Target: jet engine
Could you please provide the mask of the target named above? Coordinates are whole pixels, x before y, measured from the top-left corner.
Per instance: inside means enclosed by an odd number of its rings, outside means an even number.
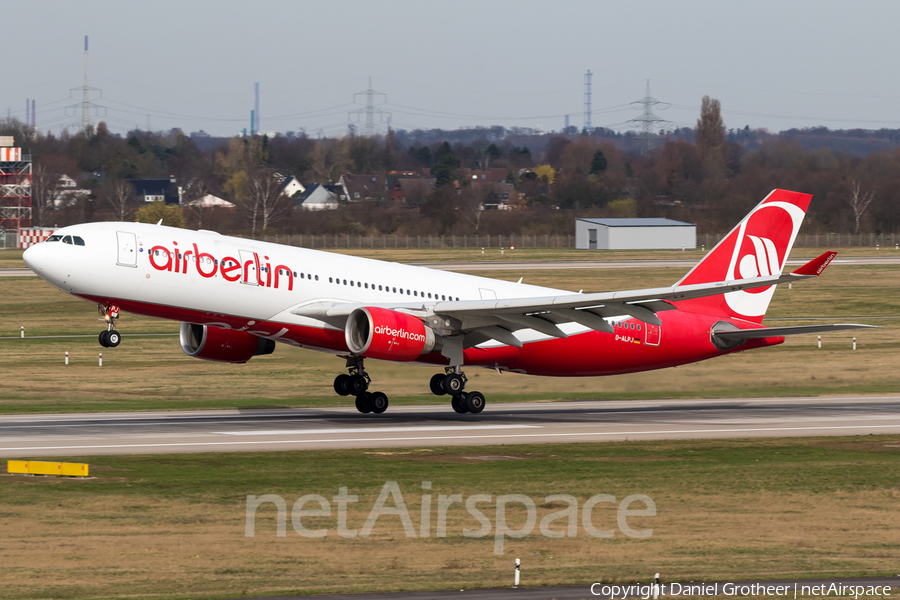
[[[435,332],[416,317],[388,309],[368,307],[354,310],[348,318],[345,328],[345,338],[347,346],[354,355],[384,360],[403,362],[412,361],[422,355],[439,349],[439,339]]]
[[[212,326],[194,324],[190,323],[182,323],[180,330],[180,341],[183,351],[189,356],[210,361],[234,363],[244,363],[254,356],[270,354],[274,351],[275,342],[246,332]]]

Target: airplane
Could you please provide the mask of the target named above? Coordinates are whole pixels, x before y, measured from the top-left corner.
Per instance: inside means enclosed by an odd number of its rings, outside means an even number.
[[[436,396],[449,395],[455,412],[479,414],[487,402],[482,392],[466,390],[465,366],[547,376],[592,376],[631,373],[682,365],[746,350],[783,344],[784,336],[870,327],[859,323],[765,328],[761,323],[778,284],[819,276],[837,254],[831,250],[788,274],[782,273],[812,196],[776,188],[679,281],[670,287],[594,293],[580,293],[226,236],[208,230],[195,231],[150,224],[111,222],[66,226],[24,252],[23,259],[37,275],[62,290],[96,304],[107,328],[98,337],[102,347],[117,347],[122,338],[115,326],[121,310],[180,322],[180,344],[187,356],[213,361],[244,364],[253,357],[272,353],[278,342],[342,356],[347,372],[336,375],[335,393],[356,398],[356,408],[363,413],[383,413],[390,403],[386,393],[369,391],[371,381],[364,359],[431,364],[443,369],[431,377],[429,387]]]

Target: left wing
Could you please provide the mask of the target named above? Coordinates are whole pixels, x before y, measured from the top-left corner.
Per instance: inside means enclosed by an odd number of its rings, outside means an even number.
[[[372,304],[417,316],[445,336],[466,334],[465,346],[470,347],[491,339],[511,346],[522,347],[522,342],[512,334],[519,329],[531,329],[553,337],[564,338],[569,336],[557,325],[574,322],[594,330],[611,333],[615,331],[605,318],[627,315],[650,324],[661,325],[657,312],[677,309],[669,302],[717,295],[740,290],[759,288],[818,276],[835,256],[837,252],[827,252],[789,274],[682,286],[587,294],[569,294],[547,297],[454,301],[426,303]],[[292,314],[318,319],[340,328],[351,313],[362,304],[325,301],[294,308]]]

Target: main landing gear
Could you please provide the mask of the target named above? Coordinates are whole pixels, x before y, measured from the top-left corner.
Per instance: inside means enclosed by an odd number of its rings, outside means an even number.
[[[97,319],[107,324],[107,329],[103,331],[99,334],[99,342],[102,347],[117,347],[121,341],[121,334],[116,329],[116,321],[119,317],[119,307],[112,305],[106,306],[98,305],[98,311],[102,318]]]
[[[388,408],[389,402],[387,395],[382,392],[369,392],[368,389],[371,379],[365,371],[363,357],[347,357],[347,367],[350,374],[339,374],[334,381],[334,389],[336,393],[342,396],[352,395],[356,397],[356,407],[359,412],[381,414]]]
[[[362,413],[382,414],[388,407],[389,403],[387,395],[382,392],[368,392],[371,379],[364,369],[364,358],[350,356],[345,359],[349,373],[338,375],[334,380],[334,389],[337,394],[343,396],[355,396],[357,410]],[[467,379],[459,367],[447,367],[444,373],[435,374],[430,381],[430,390],[436,395],[451,395],[451,406],[455,412],[461,414],[470,413],[477,414],[483,411],[486,403],[484,395],[479,391],[465,392],[464,390]]]
[[[478,414],[484,409],[486,402],[484,395],[478,391],[466,392],[464,390],[467,379],[459,367],[448,367],[445,373],[434,374],[430,381],[430,388],[433,394],[440,396],[449,394],[451,398],[451,406],[455,412],[460,414],[469,413]]]

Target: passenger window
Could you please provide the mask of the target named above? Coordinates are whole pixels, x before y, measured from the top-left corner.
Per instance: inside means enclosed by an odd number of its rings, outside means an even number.
[[[415,290],[413,293],[414,296],[418,296],[418,294]]]
[[[343,280],[343,284],[346,285],[347,285],[347,280]]]
[[[80,246],[85,246],[85,242],[82,238],[78,236],[73,237],[75,245]]]
[[[61,241],[62,237],[61,235],[51,235],[44,241],[49,242],[54,242]]]
[[[68,244],[71,245],[73,244],[72,237],[68,235],[67,235],[62,240],[64,244]]]
[[[397,291],[397,289],[395,288],[393,288],[393,293],[396,293]]]
[[[431,293],[428,293],[428,297],[430,300],[432,296]]]
[[[355,286],[354,285],[354,283],[351,279],[350,284],[351,287]]]
[[[446,299],[445,295],[443,295],[442,294],[441,299],[445,301]]]
[[[379,285],[378,288],[379,291],[382,291],[382,285]]]
[[[639,332],[641,329],[641,325],[639,324],[637,324],[636,328]]]
[[[319,276],[317,274],[315,277],[315,281],[318,281],[319,280]]]

